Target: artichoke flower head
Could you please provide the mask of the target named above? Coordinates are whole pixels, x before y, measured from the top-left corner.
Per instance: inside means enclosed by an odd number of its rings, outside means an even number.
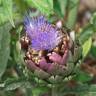
[[[48,22],[44,16],[40,16],[34,17],[27,16],[24,21],[24,26],[27,36],[27,37],[30,41],[30,45],[29,43],[28,48],[25,57],[26,58],[25,61],[28,68],[36,75],[40,78],[43,79],[47,79],[51,77],[52,76],[63,76],[65,73],[65,66],[68,59],[69,53],[69,44],[68,46],[69,39],[68,35],[64,33],[61,29],[54,25]]]

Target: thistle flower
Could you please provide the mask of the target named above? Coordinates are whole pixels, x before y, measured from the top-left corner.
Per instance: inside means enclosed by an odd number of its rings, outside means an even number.
[[[41,16],[34,18],[26,17],[24,23],[26,32],[30,39],[32,48],[36,50],[51,50],[57,46],[61,40],[62,35],[61,34],[57,29],[58,28],[53,27],[53,25],[48,22],[44,17],[45,16]]]

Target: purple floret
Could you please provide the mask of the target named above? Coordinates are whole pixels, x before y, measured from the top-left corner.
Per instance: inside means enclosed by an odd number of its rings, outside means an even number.
[[[53,27],[52,24],[49,23],[44,17],[45,16],[40,16],[38,17],[33,18],[27,17],[26,17],[24,22],[25,28],[27,34],[30,39],[32,48],[36,50],[51,50],[57,46],[61,40],[61,35],[58,31],[57,28]]]

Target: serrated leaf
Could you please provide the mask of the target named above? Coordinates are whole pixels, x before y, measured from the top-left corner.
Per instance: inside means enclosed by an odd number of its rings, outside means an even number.
[[[10,25],[9,27],[6,23],[6,25],[0,26],[0,37],[2,37],[0,40],[0,79],[5,71],[9,57],[10,53],[10,32],[9,34]]]
[[[42,13],[49,16],[49,15],[53,13],[53,0],[26,0],[26,1],[31,7],[35,6],[34,7],[41,11],[41,13]]]
[[[64,17],[66,12],[66,8],[67,6],[68,0],[54,0],[54,9],[57,14],[62,17]]]
[[[15,27],[13,19],[13,10],[12,12],[13,6],[13,1],[11,0],[2,0],[3,8],[4,13],[5,11],[5,15],[9,20],[13,27]]]
[[[84,59],[85,56],[86,58],[86,56],[90,50],[91,48],[92,42],[92,38],[90,38],[86,41],[85,42],[82,46],[83,50],[82,54]]]
[[[14,90],[21,87],[27,88],[31,88],[32,86],[29,81],[28,81],[24,79],[8,79],[5,83],[5,85],[4,90],[9,91],[10,90]]]

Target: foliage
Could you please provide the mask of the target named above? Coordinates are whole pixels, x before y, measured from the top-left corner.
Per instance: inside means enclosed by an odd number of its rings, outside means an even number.
[[[39,94],[43,94],[50,91],[51,88],[53,88],[51,82],[47,81],[41,80],[35,76],[34,75],[34,74],[27,69],[25,65],[24,59],[23,59],[25,54],[22,52],[20,42],[20,37],[24,35],[23,21],[24,17],[30,10],[34,10],[33,11],[31,15],[35,15],[34,11],[36,8],[36,15],[43,14],[50,20],[56,17],[55,22],[57,19],[62,20],[64,24],[62,25],[71,30],[75,30],[75,28],[77,17],[78,8],[80,0],[0,0],[0,87],[1,91],[0,92],[0,96],[10,96],[6,93],[10,92],[15,93],[14,90],[21,88],[25,94],[24,96],[39,96]],[[91,95],[89,96],[96,96],[96,85],[89,85],[87,84],[93,77],[84,72],[80,70],[80,65],[82,65],[78,63],[83,63],[84,59],[90,54],[94,57],[96,57],[96,44],[94,45],[92,41],[93,37],[93,36],[96,32],[96,13],[94,13],[88,25],[83,28],[82,28],[80,32],[76,32],[76,37],[80,43],[79,47],[77,45],[77,48],[81,47],[83,51],[79,50],[79,52],[74,52],[74,57],[70,57],[72,59],[75,57],[79,57],[74,62],[69,59],[69,65],[68,63],[69,68],[65,74],[64,78],[60,78],[60,80],[63,79],[65,86],[61,83],[58,88],[54,91],[58,90],[62,92],[57,96],[61,96],[60,94],[64,94],[72,92],[77,94],[77,93],[81,96],[85,96],[87,95],[89,91]],[[79,82],[80,85],[71,88],[65,84],[67,84],[70,80],[71,77],[71,80],[76,80],[74,81]],[[91,93],[92,92],[94,92],[94,95],[92,94]],[[54,77],[55,76],[51,77],[54,78]],[[55,96],[54,93],[53,96]],[[77,91],[79,90],[80,92]],[[66,82],[67,79],[67,83]]]
[[[10,30],[6,27],[9,27],[8,24],[4,24],[6,25],[0,26],[0,63],[1,61],[0,68],[0,79],[2,75],[3,75],[4,71],[6,68],[8,60],[10,56],[10,35],[8,31]]]

